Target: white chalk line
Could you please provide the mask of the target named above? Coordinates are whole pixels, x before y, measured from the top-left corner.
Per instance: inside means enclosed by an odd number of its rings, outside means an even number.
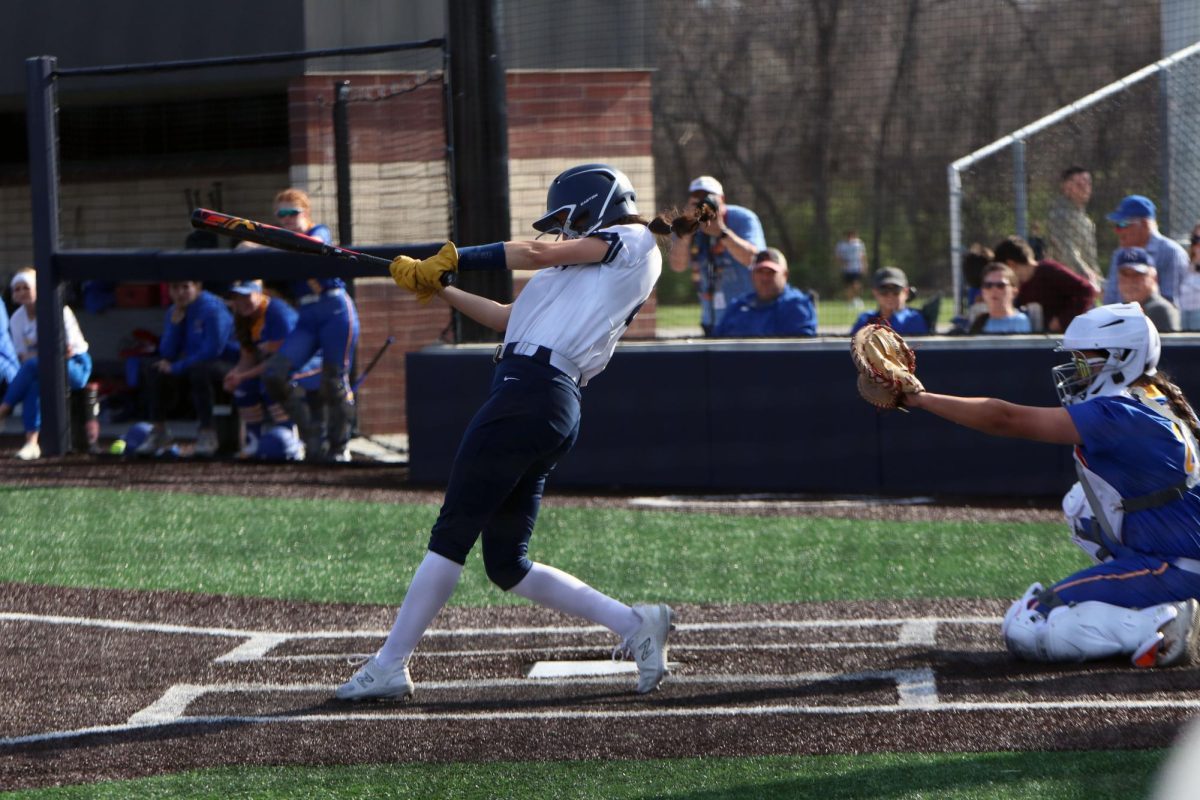
[[[216,627],[192,626],[164,623],[13,612],[0,612],[0,622],[7,621],[90,627],[137,632],[167,633],[245,639],[242,643],[215,659],[216,663],[232,663],[262,660],[278,645],[294,640],[385,638],[389,630],[272,631]],[[714,631],[775,630],[897,627],[898,631],[897,643],[904,646],[935,644],[937,626],[941,624],[998,625],[1002,618],[985,616],[959,617],[924,617],[880,619],[734,621],[727,622],[681,623],[676,625],[676,633]],[[610,632],[601,626],[512,626],[514,627],[433,629],[426,632],[427,637],[573,635]],[[865,647],[895,647],[889,643],[830,642],[810,645],[814,648]],[[773,649],[772,643],[763,643],[761,649]],[[478,651],[482,654],[494,654],[494,651]]]
[[[396,714],[378,713],[188,716],[185,709],[200,696],[217,691],[302,691],[332,693],[333,685],[216,684],[204,685],[180,684],[169,688],[159,700],[131,716],[125,724],[0,738],[0,747],[100,734],[118,733],[166,725],[406,719],[437,720],[464,719],[490,720],[605,718],[627,716],[684,716],[754,714],[872,713],[948,708],[937,701],[936,678],[930,668],[845,674],[807,673],[796,676],[695,675],[671,676],[671,682],[737,685],[781,684],[836,680],[842,681],[895,679],[899,701],[893,706],[752,706],[620,711],[485,712]],[[276,660],[314,660],[330,656],[267,656],[272,649],[286,641],[375,637],[386,636],[386,631],[343,630],[298,632],[254,630],[0,611],[0,620],[93,627],[131,631],[243,638],[243,642],[215,660],[222,663]],[[866,642],[764,643],[753,646],[763,649],[830,648],[834,647],[883,648],[934,644],[939,624],[999,624],[999,617],[935,617],[878,619],[745,621],[678,624],[677,632],[896,627],[897,639],[893,642]],[[521,626],[502,628],[432,629],[428,635],[445,637],[487,635],[512,636],[581,634],[607,632],[601,626]],[[435,682],[420,684],[423,691],[529,686],[529,678]],[[571,678],[536,683],[625,683],[626,676],[607,679]],[[472,654],[511,654],[517,650],[438,651],[437,656],[462,656]],[[698,644],[679,649],[744,650],[747,644]],[[593,647],[527,648],[545,650],[597,650]],[[1046,707],[1042,704],[1012,704],[1013,708]]]

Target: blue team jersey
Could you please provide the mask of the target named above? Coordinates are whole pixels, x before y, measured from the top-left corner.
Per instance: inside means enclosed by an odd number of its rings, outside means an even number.
[[[1180,483],[1191,470],[1197,457],[1172,420],[1153,411],[1134,398],[1123,395],[1099,398],[1066,407],[1083,441],[1077,452],[1084,464],[1106,481],[1125,499],[1143,496]],[[1125,545],[1140,552],[1168,556],[1200,557],[1200,493],[1193,487],[1183,497],[1152,508],[1125,514],[1121,537]]]
[[[321,224],[313,227],[306,231],[306,235],[319,239],[327,244],[333,244],[331,230],[325,225]],[[299,281],[294,281],[292,285],[292,294],[298,302],[304,295],[313,294],[313,289],[308,279]],[[311,279],[324,291],[331,289],[345,289],[345,282],[340,278],[329,278]]]

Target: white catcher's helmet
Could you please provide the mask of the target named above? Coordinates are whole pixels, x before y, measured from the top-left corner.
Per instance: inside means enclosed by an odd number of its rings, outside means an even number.
[[[1069,405],[1099,397],[1121,394],[1141,376],[1155,374],[1161,350],[1160,336],[1156,328],[1137,303],[1123,303],[1100,306],[1074,318],[1068,327],[1056,352],[1070,352],[1073,360],[1052,369],[1054,384],[1063,405]],[[1107,355],[1085,357],[1082,351],[1103,350]]]

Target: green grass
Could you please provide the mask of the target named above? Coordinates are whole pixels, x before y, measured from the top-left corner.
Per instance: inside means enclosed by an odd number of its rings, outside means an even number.
[[[376,765],[348,767],[205,770],[125,782],[18,792],[7,796],[40,800],[151,798],[260,798],[308,800],[366,797],[388,800],[406,798],[522,798],[677,798],[691,800],[793,798],[903,800],[1129,800],[1143,796],[1163,754],[1154,751],[1066,752],[1060,753],[888,754],[605,762]]]
[[[1034,579],[1053,580],[1085,564],[1060,525],[1027,523],[881,522],[810,518],[766,518],[609,509],[546,508],[533,538],[531,556],[569,571],[624,600],[723,603],[948,597],[1014,598]],[[323,601],[397,604],[424,549],[437,506],[305,500],[275,500],[90,489],[34,489],[0,486],[0,580],[84,587],[154,589]],[[245,767],[195,771],[128,782],[58,788],[4,795],[28,798],[402,798],[705,798],[776,797],[1041,800],[1048,798],[1140,798],[1163,750],[1076,753],[891,754],[604,762],[427,764],[288,768]],[[452,603],[476,606],[523,602],[490,586],[474,553]]]
[[[734,603],[938,597],[1007,597],[1019,595],[1033,579],[1052,580],[1085,564],[1058,524],[874,521],[810,518],[727,516],[613,509],[550,508],[544,510],[531,544],[531,558],[566,569],[616,597],[700,603]],[[397,603],[424,551],[437,506],[227,497],[86,489],[0,489],[5,514],[0,526],[0,580],[85,587],[160,589],[328,602]],[[452,602],[473,607],[525,602],[489,586],[476,550]]]

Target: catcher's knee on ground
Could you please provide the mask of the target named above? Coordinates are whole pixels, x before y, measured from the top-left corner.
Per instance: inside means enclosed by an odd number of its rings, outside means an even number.
[[[1002,633],[1009,651],[1025,660],[1047,662],[1078,662],[1107,658],[1122,654],[1134,654],[1158,640],[1158,628],[1173,616],[1169,606],[1164,605],[1138,610],[1096,601],[1081,602],[1071,606],[1055,603],[1057,597],[1035,582],[1009,609],[1002,624]],[[1050,606],[1048,613],[1038,609]]]

